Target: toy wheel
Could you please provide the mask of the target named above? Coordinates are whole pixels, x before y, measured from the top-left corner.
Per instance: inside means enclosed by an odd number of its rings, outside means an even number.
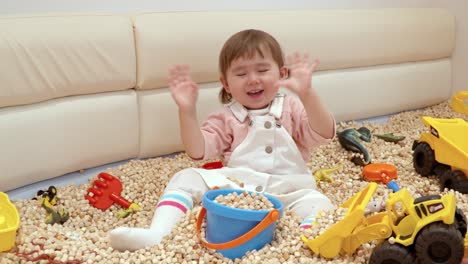
[[[441,191],[445,188],[447,188],[455,190],[460,192],[464,194],[468,194],[468,180],[463,172],[458,170],[454,170],[456,171],[446,171],[442,176],[440,179],[441,187]]]
[[[437,162],[435,158],[434,152],[428,144],[423,142],[424,143],[419,143],[415,148],[413,152],[413,165],[417,173],[418,173],[423,176],[427,176],[430,175],[433,169],[437,164]]]
[[[456,229],[455,225],[447,225],[440,222],[437,222],[423,228],[417,238],[415,246],[416,256],[420,263],[433,263],[456,264],[460,264],[464,254],[464,243],[463,238],[459,231]]]
[[[457,225],[456,227],[462,235],[463,236],[466,234],[467,230],[467,220],[465,215],[461,209],[459,208],[457,208],[455,214],[455,221]]]
[[[404,246],[396,243],[391,245],[388,241],[384,241],[381,245],[376,247],[372,253],[369,260],[369,264],[410,264],[415,263],[415,258],[410,249],[410,248]]]
[[[434,167],[433,171],[436,176],[441,177],[442,177],[444,173],[451,170],[451,167],[447,165],[439,163]]]

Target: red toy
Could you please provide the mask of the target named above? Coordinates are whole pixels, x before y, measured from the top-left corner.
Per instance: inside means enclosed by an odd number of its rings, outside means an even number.
[[[215,161],[213,162],[209,162],[202,165],[202,168],[205,169],[209,170],[214,169],[218,169],[223,167],[223,163],[220,161]]]
[[[87,190],[88,192],[84,197],[88,200],[91,205],[99,209],[104,210],[108,209],[114,202],[126,208],[128,208],[133,204],[128,201],[120,196],[120,194],[123,188],[120,180],[113,176],[107,173],[103,172],[98,175],[98,179],[93,182],[93,186]],[[90,197],[89,193],[94,194]]]

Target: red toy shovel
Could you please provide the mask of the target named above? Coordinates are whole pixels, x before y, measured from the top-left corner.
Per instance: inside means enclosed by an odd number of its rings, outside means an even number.
[[[128,209],[132,203],[121,197],[120,194],[123,188],[120,180],[113,176],[107,173],[103,172],[98,175],[98,179],[93,182],[93,186],[87,190],[88,192],[84,197],[88,200],[91,205],[99,209],[104,210],[108,209],[114,202]],[[93,196],[88,195],[92,192]]]

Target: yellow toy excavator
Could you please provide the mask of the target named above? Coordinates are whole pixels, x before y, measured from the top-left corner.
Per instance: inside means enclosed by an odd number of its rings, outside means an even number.
[[[436,174],[440,180],[442,189],[445,188],[453,189],[467,195],[468,193],[468,124],[465,120],[460,118],[450,119],[439,119],[425,116],[422,119],[429,131],[421,134],[420,139],[413,143],[413,164],[416,172],[424,176]]]
[[[352,254],[364,243],[376,240],[381,242],[374,250],[370,258],[370,263],[415,263],[416,260],[422,263],[460,263],[464,254],[464,237],[466,233],[466,219],[462,211],[457,209],[454,195],[452,194],[426,196],[414,199],[405,188],[390,194],[386,204],[386,212],[378,213],[365,217],[365,209],[377,187],[377,183],[371,182],[361,191],[343,203],[340,207],[347,208],[346,217],[315,238],[309,241],[304,235],[302,239],[314,253],[326,258],[332,258],[341,253]],[[387,238],[394,237],[391,244]]]

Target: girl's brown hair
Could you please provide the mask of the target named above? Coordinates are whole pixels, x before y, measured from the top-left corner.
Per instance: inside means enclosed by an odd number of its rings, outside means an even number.
[[[264,59],[264,52],[270,52],[273,59],[278,65],[279,69],[284,66],[284,56],[281,48],[278,42],[269,34],[261,30],[249,29],[238,32],[231,36],[225,43],[219,55],[219,68],[221,76],[226,80],[226,74],[232,62],[240,57],[253,58],[257,52]],[[227,93],[223,86],[219,94],[220,101],[224,104],[231,102],[232,98],[231,94]]]

